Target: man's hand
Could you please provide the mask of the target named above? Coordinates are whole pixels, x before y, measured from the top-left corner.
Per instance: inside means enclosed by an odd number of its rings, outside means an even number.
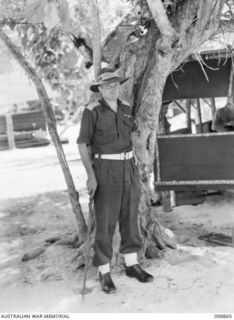
[[[94,174],[90,175],[89,174],[86,184],[88,191],[89,194],[91,199],[93,199],[94,196],[97,188],[97,182],[96,178]]]
[[[92,165],[92,161],[91,161],[89,149],[87,145],[83,143],[78,145],[79,150],[82,161],[83,164],[86,170],[88,178],[86,184],[88,190],[89,196],[90,194],[90,199],[93,199],[95,192],[97,188],[97,183],[94,170]]]

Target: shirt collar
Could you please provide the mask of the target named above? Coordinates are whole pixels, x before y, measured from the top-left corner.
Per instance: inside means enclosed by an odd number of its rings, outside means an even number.
[[[103,111],[105,111],[111,108],[109,106],[108,104],[104,98],[103,98],[99,100],[99,102],[103,109]],[[117,101],[118,107],[122,106],[121,100],[119,99],[117,99]]]

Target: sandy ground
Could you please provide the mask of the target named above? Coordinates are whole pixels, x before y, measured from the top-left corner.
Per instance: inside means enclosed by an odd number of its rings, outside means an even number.
[[[1,152],[0,159],[0,244],[0,312],[118,312],[195,313],[199,312],[220,313],[234,313],[234,254],[234,247],[212,246],[197,238],[209,232],[219,232],[231,236],[231,230],[234,225],[234,193],[230,191],[221,196],[209,196],[204,203],[196,206],[178,206],[170,213],[164,213],[160,207],[153,209],[162,225],[174,232],[178,245],[178,250],[168,250],[162,260],[145,260],[144,267],[155,276],[154,283],[142,284],[125,276],[124,270],[120,267],[113,266],[113,278],[118,289],[117,294],[105,295],[100,289],[96,270],[92,266],[89,271],[87,285],[89,292],[83,302],[80,294],[83,272],[77,269],[74,260],[76,249],[59,245],[49,245],[43,253],[36,258],[26,262],[22,261],[24,254],[42,245],[49,238],[53,236],[71,237],[75,230],[75,225],[68,199],[65,184],[52,146],[39,148],[18,150]],[[80,195],[83,210],[87,217],[87,197],[85,187],[85,173],[78,156],[74,140],[68,145],[64,145],[70,168]]]

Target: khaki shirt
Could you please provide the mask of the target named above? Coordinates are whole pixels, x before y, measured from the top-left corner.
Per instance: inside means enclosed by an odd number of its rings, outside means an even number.
[[[112,111],[104,99],[102,99],[96,103],[87,107],[82,114],[81,126],[79,136],[77,140],[78,144],[84,143],[91,147],[92,154],[110,154],[126,152],[132,150],[131,133],[135,128],[132,116],[131,107],[125,101],[118,100],[118,104],[117,113]]]

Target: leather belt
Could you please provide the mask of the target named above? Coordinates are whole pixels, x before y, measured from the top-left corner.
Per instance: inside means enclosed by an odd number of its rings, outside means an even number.
[[[100,159],[118,160],[127,160],[132,158],[133,156],[133,152],[131,151],[127,152],[125,152],[117,154],[95,154],[95,156],[93,157]]]

